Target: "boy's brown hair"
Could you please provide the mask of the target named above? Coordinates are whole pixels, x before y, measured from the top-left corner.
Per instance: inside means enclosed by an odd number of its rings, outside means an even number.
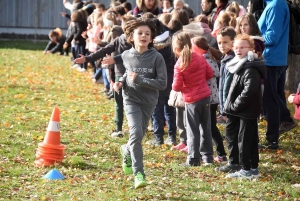
[[[183,30],[183,26],[181,22],[177,20],[172,20],[168,23],[167,27],[174,33],[179,32],[177,31],[181,31]]]
[[[165,13],[160,15],[159,15],[158,19],[162,22],[163,26],[164,24],[166,27],[171,20],[172,16],[173,15],[169,13]]]
[[[186,25],[190,23],[189,18],[189,17],[186,11],[182,9],[175,9],[172,13],[172,19],[170,20],[177,20],[181,22],[183,24],[181,25]]]
[[[224,37],[224,36],[228,36],[233,42],[234,38],[235,40],[236,34],[235,30],[231,27],[224,27],[222,28],[218,31],[217,36],[220,35]]]

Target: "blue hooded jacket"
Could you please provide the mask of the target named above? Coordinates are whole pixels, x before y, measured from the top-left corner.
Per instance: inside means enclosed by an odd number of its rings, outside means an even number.
[[[263,55],[266,61],[266,66],[287,66],[288,50],[289,29],[290,19],[290,15],[288,6],[285,0],[265,0],[267,4],[258,22],[259,28],[263,35],[265,48]]]

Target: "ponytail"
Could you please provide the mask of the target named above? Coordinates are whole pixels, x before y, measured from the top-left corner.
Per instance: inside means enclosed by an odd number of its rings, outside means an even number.
[[[232,15],[231,14],[231,18],[229,22],[229,26],[230,26],[235,28],[237,23],[236,21],[236,17]]]
[[[179,56],[181,59],[180,67],[181,71],[184,71],[189,64],[190,64],[192,56],[192,46],[190,34],[186,32],[178,32],[173,35],[172,44],[172,46],[174,51],[176,47],[177,48],[180,50],[180,54],[175,56]],[[175,54],[175,51],[174,52]]]
[[[209,47],[209,51],[213,60],[219,62],[221,60],[222,54],[220,51],[212,47]]]
[[[180,67],[183,72],[187,66],[188,66],[191,61],[192,53],[190,46],[187,44],[185,44],[180,54],[181,60]]]

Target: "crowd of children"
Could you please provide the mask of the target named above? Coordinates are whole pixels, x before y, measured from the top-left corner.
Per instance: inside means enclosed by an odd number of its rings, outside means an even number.
[[[259,176],[258,167],[259,158],[258,147],[258,119],[261,113],[262,103],[262,82],[266,74],[266,65],[261,55],[264,49],[264,40],[257,25],[256,18],[235,2],[229,3],[225,0],[202,0],[203,14],[196,16],[183,0],[137,0],[134,9],[129,2],[112,1],[111,8],[107,9],[101,4],[73,0],[73,4],[64,0],[65,6],[71,10],[69,30],[65,38],[59,29],[52,30],[49,35],[51,40],[44,53],[67,53],[70,46],[72,54],[72,67],[82,72],[87,72],[89,64],[92,68],[92,78],[95,83],[103,81],[105,87],[103,91],[115,99],[115,118],[116,130],[109,135],[113,137],[124,137],[123,128],[124,109],[130,130],[128,144],[120,146],[123,161],[122,166],[125,174],[135,174],[135,189],[147,185],[144,171],[142,141],[147,129],[149,121],[153,124],[155,138],[148,143],[158,147],[165,143],[171,145],[171,149],[187,153],[187,159],[184,166],[210,166],[214,163],[223,163],[216,171],[228,173],[225,177],[234,178],[250,178]],[[225,137],[228,153],[228,159],[223,142],[223,138],[217,126],[217,122],[226,122]],[[299,92],[288,97],[290,102],[300,105]],[[164,126],[168,126],[168,139],[164,141]],[[213,141],[216,146],[217,157],[213,157]],[[180,142],[176,140],[176,130],[179,130]],[[299,112],[295,116],[300,117]]]

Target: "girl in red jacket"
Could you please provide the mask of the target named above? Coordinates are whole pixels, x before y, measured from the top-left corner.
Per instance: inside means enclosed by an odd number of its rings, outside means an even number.
[[[186,163],[187,166],[200,166],[201,155],[205,165],[211,165],[213,162],[213,156],[212,141],[210,113],[210,96],[211,92],[206,80],[213,78],[213,72],[211,68],[207,63],[204,57],[192,51],[191,39],[188,33],[180,32],[173,36],[172,46],[174,54],[179,58],[175,66],[174,75],[174,79],[172,87],[174,91],[181,92],[186,105],[187,135],[188,156]]]

